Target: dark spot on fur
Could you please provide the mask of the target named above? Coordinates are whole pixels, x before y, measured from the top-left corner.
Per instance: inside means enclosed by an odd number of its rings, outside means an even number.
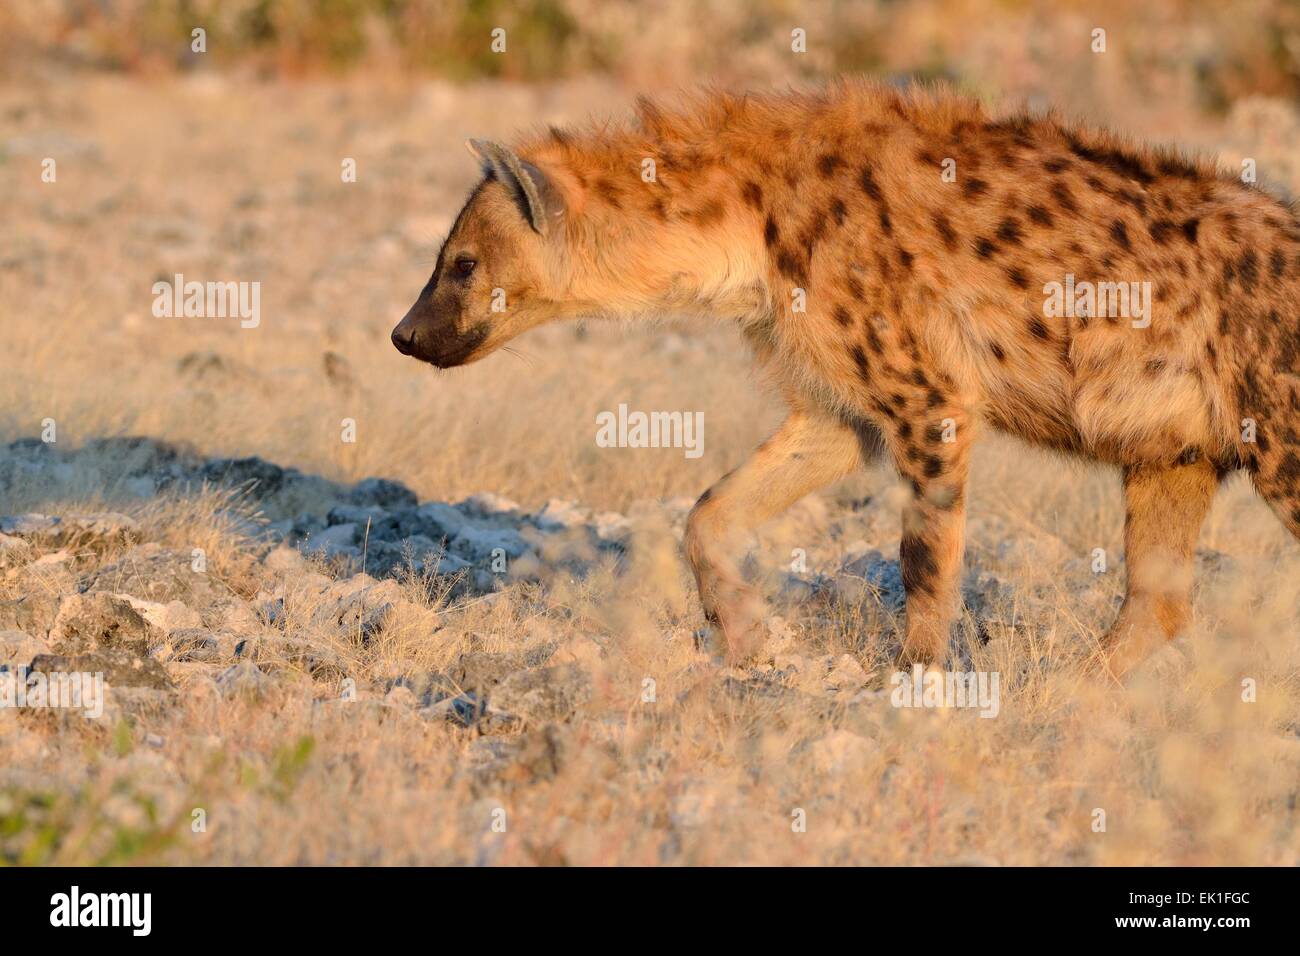
[[[1122,248],[1127,251],[1131,251],[1131,246],[1126,227],[1123,221],[1117,219],[1112,222],[1110,229],[1110,234],[1113,240]]]
[[[1028,330],[1034,336],[1042,340],[1050,340],[1051,336],[1049,331],[1040,318],[1036,317],[1031,317],[1028,323]]]
[[[879,216],[879,222],[883,233],[887,236],[892,236],[892,223],[887,209],[881,209]]]
[[[1044,161],[1044,168],[1048,173],[1057,174],[1064,171],[1069,168],[1071,164],[1069,160],[1064,158],[1055,157]]]
[[[801,258],[787,249],[781,249],[777,256],[777,267],[781,273],[800,285],[806,284],[806,265]]]
[[[874,201],[880,202],[882,198],[882,194],[879,186],[875,180],[873,170],[869,167],[864,167],[861,173],[860,181],[862,189],[867,196]]]
[[[866,326],[867,343],[869,348],[874,352],[879,353],[883,351],[883,345],[874,327],[868,322]]]
[[[608,178],[602,177],[597,179],[595,186],[596,192],[610,205],[616,209],[621,209],[621,202],[619,198],[616,186]]]
[[[1060,208],[1064,211],[1070,213],[1078,213],[1078,208],[1073,196],[1067,184],[1062,181],[1057,181],[1052,184],[1051,190],[1052,194]]]
[[[1300,458],[1294,451],[1288,450],[1279,465],[1275,477],[1290,487],[1294,487],[1300,480]]]
[[[957,237],[947,217],[939,212],[932,215],[932,221],[936,229],[943,241],[946,247],[950,250],[954,249],[956,245]]]
[[[807,254],[811,258],[815,246],[823,236],[826,226],[825,220],[819,216],[815,216],[804,229],[801,237],[803,245],[807,247]]]
[[[764,238],[766,245],[770,247],[776,244],[779,238],[779,233],[777,225],[773,217],[769,214],[766,218],[764,232]]]
[[[824,178],[829,178],[833,176],[837,168],[842,164],[842,160],[838,155],[832,154],[822,154],[817,161],[817,168],[820,175]]]
[[[1201,174],[1195,165],[1172,153],[1165,152],[1157,161],[1157,170],[1162,175],[1196,180],[1201,178]]]
[[[974,248],[976,254],[981,258],[988,259],[998,251],[996,244],[986,237],[982,237],[976,241]]]
[[[990,345],[990,350],[997,361],[1001,363],[1006,361],[1006,355],[1004,350],[997,342],[992,342]]]
[[[1012,267],[1006,270],[1006,276],[1011,283],[1018,288],[1025,289],[1029,287],[1029,281],[1023,270],[1019,267]]]
[[[903,583],[906,591],[929,594],[933,592],[933,580],[939,571],[931,545],[921,537],[905,534],[900,541],[900,560]]]
[[[756,210],[761,211],[763,200],[763,192],[762,188],[758,183],[751,181],[747,181],[742,188],[742,196],[745,202],[751,207]]]
[[[1245,291],[1250,292],[1254,290],[1258,277],[1258,258],[1255,250],[1246,250],[1238,261],[1238,271],[1242,287]]]
[[[913,266],[914,257],[912,253],[904,249],[899,249],[899,262],[902,269],[906,272],[910,272]]]
[[[1199,218],[1190,218],[1182,223],[1180,228],[1187,241],[1194,245],[1198,240]]]
[[[1040,205],[1035,204],[1029,206],[1027,210],[1027,214],[1032,222],[1040,226],[1049,227],[1053,226],[1053,218],[1048,210],[1044,207]]]
[[[1116,149],[1092,147],[1084,143],[1073,134],[1066,133],[1067,145],[1076,156],[1099,165],[1119,175],[1146,185],[1154,181],[1155,177],[1143,164],[1140,159]]]
[[[844,202],[838,198],[832,201],[831,212],[836,225],[843,225],[847,215],[847,208]]]
[[[866,355],[860,346],[854,345],[851,351],[852,356],[860,376],[865,380],[869,378],[869,369],[868,360]]]
[[[988,185],[984,180],[974,177],[965,180],[962,187],[963,193],[966,198],[972,199],[987,193],[988,189]]]
[[[1145,197],[1138,193],[1131,190],[1121,188],[1115,194],[1120,200],[1134,207],[1141,215],[1145,216],[1147,207],[1147,203]]]
[[[998,239],[1009,244],[1016,245],[1020,243],[1022,239],[1021,229],[1019,223],[1014,219],[1009,217],[1002,220],[998,227],[996,234]]]
[[[1167,219],[1157,219],[1149,225],[1148,230],[1153,241],[1159,244],[1163,244],[1167,243],[1175,229],[1174,223]]]
[[[698,225],[705,226],[721,221],[725,214],[725,206],[720,200],[714,199],[706,202],[700,207],[692,211],[688,217]]]

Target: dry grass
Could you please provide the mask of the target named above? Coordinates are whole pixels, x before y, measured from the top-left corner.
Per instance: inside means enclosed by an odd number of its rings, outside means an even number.
[[[0,858],[34,862],[312,863],[1295,864],[1300,861],[1300,550],[1242,484],[1224,490],[1200,542],[1231,557],[1200,577],[1193,631],[1122,688],[1097,677],[1093,651],[1121,595],[1121,511],[1115,475],[1068,465],[995,438],[976,457],[968,554],[970,570],[1013,585],[968,621],[961,649],[971,667],[1002,675],[1000,716],[893,709],[886,692],[900,620],[877,593],[777,597],[772,663],[735,673],[718,668],[691,639],[700,614],[674,538],[673,510],[635,503],[695,494],[744,457],[780,412],[749,377],[741,342],[729,329],[556,328],[456,374],[433,375],[393,352],[386,335],[428,274],[432,254],[475,170],[457,145],[466,135],[505,135],[522,120],[565,120],[625,103],[625,93],[590,83],[535,89],[394,84],[265,86],[205,77],[150,86],[103,78],[0,90],[6,150],[0,181],[16,229],[0,234],[0,439],[34,435],[52,417],[61,444],[132,433],[191,443],[205,455],[256,455],[344,481],[377,474],[406,481],[425,501],[491,490],[535,507],[556,496],[649,516],[622,563],[596,561],[581,579],[548,562],[495,597],[446,602],[439,583],[415,579],[372,641],[317,614],[331,569],[266,556],[241,519],[256,504],[221,495],[140,500],[105,471],[68,474],[61,485],[12,487],[0,512],[126,510],[140,520],[144,540],[208,554],[208,575],[246,604],[282,594],[286,613],[277,623],[236,614],[213,628],[224,636],[215,660],[166,664],[180,691],[174,703],[126,702],[103,721],[0,710]],[[560,716],[477,732],[422,716],[409,697],[476,654],[517,667],[575,667],[589,678],[590,696]],[[892,553],[898,532],[893,476],[876,470],[809,499],[759,535],[753,568],[775,594],[794,547],[807,550],[810,570],[832,573],[855,538]],[[150,284],[177,271],[194,278],[263,282],[263,325],[242,331],[230,320],[154,320]],[[705,455],[595,448],[595,413],[618,406],[705,412]],[[0,599],[71,593],[79,576],[137,554],[127,543],[76,541],[0,566]],[[237,660],[233,638],[246,640],[264,687],[227,696],[214,678]],[[825,672],[847,655],[868,673],[863,686],[830,693]],[[1207,121],[1187,132],[1201,144],[1235,144],[1242,131]],[[59,156],[58,185],[38,182],[43,155]],[[339,162],[356,156],[360,181],[341,184]],[[358,442],[339,441],[340,419],[357,420]],[[1111,556],[1108,574],[1090,572],[1093,548]],[[1242,678],[1257,682],[1257,702],[1242,702]],[[206,832],[191,831],[193,809],[207,811]],[[345,676],[356,682],[358,700],[341,700]],[[1107,832],[1093,832],[1094,809],[1106,810]],[[791,831],[796,809],[806,812],[806,832]]]

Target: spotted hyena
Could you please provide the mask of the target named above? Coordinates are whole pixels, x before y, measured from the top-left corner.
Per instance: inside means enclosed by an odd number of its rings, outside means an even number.
[[[1111,668],[1120,673],[1186,625],[1197,531],[1224,476],[1244,469],[1293,534],[1300,531],[1300,225],[1289,208],[1198,160],[1048,117],[989,118],[977,104],[953,94],[846,82],[820,92],[761,95],[703,94],[671,109],[643,99],[628,126],[546,130],[511,147],[470,141],[485,174],[450,230],[431,277],[391,337],[398,350],[443,368],[476,361],[531,327],[563,318],[698,313],[733,320],[790,405],[788,418],[751,458],[704,493],[690,514],[684,544],[708,621],[721,629],[731,658],[744,658],[759,646],[764,610],[735,561],[738,535],[883,452],[910,488],[899,552],[908,602],[903,658],[934,663],[944,658],[957,605],[970,455],[980,428],[991,427],[1043,447],[1121,467],[1126,499],[1127,597],[1106,644]]]

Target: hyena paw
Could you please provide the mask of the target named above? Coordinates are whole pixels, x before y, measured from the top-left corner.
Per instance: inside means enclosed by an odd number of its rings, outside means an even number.
[[[1188,615],[1182,608],[1170,606],[1162,618],[1155,610],[1132,601],[1134,606],[1127,606],[1101,641],[1101,656],[1107,671],[1116,679],[1122,679],[1163,647],[1182,630],[1183,622]]]
[[[764,643],[766,609],[763,601],[748,587],[732,587],[718,590],[712,613],[707,613],[708,623],[705,632],[707,650],[716,655],[725,655],[728,664],[739,664],[751,659],[759,653]]]

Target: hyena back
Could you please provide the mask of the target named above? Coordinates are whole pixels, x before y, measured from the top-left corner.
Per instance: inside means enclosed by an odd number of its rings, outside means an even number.
[[[844,82],[822,92],[763,96],[701,95],[673,112],[642,99],[634,125],[576,131],[553,128],[511,148],[471,141],[486,174],[451,229],[427,286],[392,335],[398,349],[443,368],[476,360],[530,327],[566,317],[697,313],[734,320],[790,405],[789,417],[751,458],[704,493],[690,515],[684,544],[708,619],[724,633],[730,656],[743,659],[759,646],[764,609],[734,560],[740,534],[884,451],[911,488],[899,551],[907,599],[905,659],[934,662],[944,658],[957,603],[971,444],[984,424],[1043,447],[1120,466],[1126,495],[1127,596],[1107,640],[1108,662],[1120,673],[1187,623],[1195,541],[1218,484],[1243,468],[1293,533],[1300,537],[1300,225],[1288,207],[1201,162],[1046,117],[994,119],[960,96]]]

